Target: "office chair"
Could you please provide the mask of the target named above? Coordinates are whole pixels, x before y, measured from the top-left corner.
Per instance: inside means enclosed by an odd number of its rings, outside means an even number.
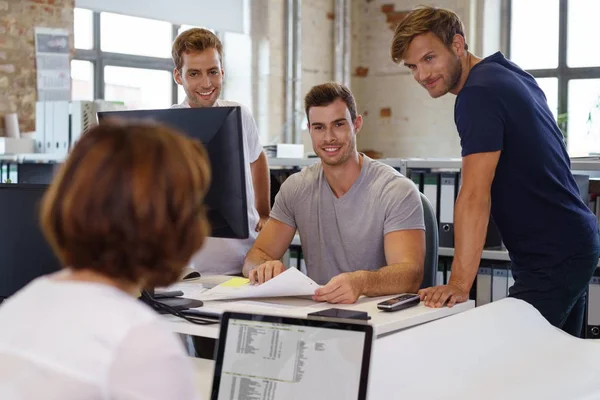
[[[434,209],[430,202],[424,194],[420,193],[424,214],[425,232],[426,240],[425,255],[423,280],[421,286],[421,288],[431,287],[436,285],[436,281],[438,266],[438,259],[439,237],[437,220]]]

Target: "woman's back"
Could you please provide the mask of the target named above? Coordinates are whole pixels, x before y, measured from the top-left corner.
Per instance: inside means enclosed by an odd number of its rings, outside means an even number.
[[[205,214],[204,199],[211,177],[209,159],[202,145],[164,126],[152,123],[124,124],[116,121],[98,124],[84,134],[73,148],[47,190],[40,206],[40,222],[45,236],[65,269],[59,273],[34,281],[0,306],[0,400],[54,399],[183,400],[196,398],[192,375],[192,367],[175,335],[162,325],[160,317],[133,297],[144,288],[163,287],[175,282],[193,254],[200,249],[209,229]]]
[[[192,367],[176,337],[165,327],[157,314],[123,291],[101,283],[66,281],[46,276],[35,281],[0,306],[0,368],[0,400],[47,399],[197,399],[193,383]]]

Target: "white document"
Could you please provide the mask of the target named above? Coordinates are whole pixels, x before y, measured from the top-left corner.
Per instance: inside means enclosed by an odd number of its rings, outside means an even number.
[[[69,34],[68,30],[42,27],[35,27],[35,42],[36,56],[38,101],[71,101],[71,94],[70,59]]]
[[[248,283],[240,286],[231,286],[226,282],[207,291],[200,295],[198,299],[207,301],[218,300],[250,298],[277,297],[313,295],[316,289],[321,286],[295,268],[290,268],[274,278],[260,285],[252,285]]]
[[[404,399],[425,398],[429,400],[504,400],[508,399],[581,400],[600,399],[600,383],[598,379],[598,361],[600,357],[600,347],[595,340],[575,338],[552,326],[534,307],[523,301],[512,298],[506,298],[462,313],[398,332],[375,340],[369,378],[369,400],[388,399]],[[422,360],[435,359],[436,365],[453,365],[431,379],[431,365]],[[403,380],[398,384],[399,377],[411,377]]]

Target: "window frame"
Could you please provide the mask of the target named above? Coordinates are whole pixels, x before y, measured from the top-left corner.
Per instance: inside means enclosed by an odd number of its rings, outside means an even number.
[[[567,46],[568,24],[568,6],[569,0],[559,0],[559,42],[558,67],[556,68],[525,70],[536,78],[558,78],[558,109],[557,114],[560,126],[563,132],[567,132],[567,142],[568,140],[568,130],[567,119],[560,117],[568,114],[568,90],[570,81],[580,79],[600,79],[600,65],[595,67],[569,67],[567,63]],[[508,0],[507,31],[505,36],[507,56],[510,60],[512,20],[512,4],[514,0]],[[526,0],[517,0],[520,1],[528,1]]]
[[[92,49],[74,49],[74,53],[73,60],[87,61],[92,63],[94,76],[93,81],[94,99],[104,99],[105,95],[104,66],[112,66],[167,71],[172,74],[174,67],[173,62],[171,58],[164,58],[107,52],[101,50],[101,13],[96,11],[88,10],[92,12]],[[178,97],[178,86],[174,79],[171,84],[171,89],[172,103],[175,104],[179,102]],[[175,24],[171,24],[171,42],[173,42],[178,35],[178,31],[181,25]]]

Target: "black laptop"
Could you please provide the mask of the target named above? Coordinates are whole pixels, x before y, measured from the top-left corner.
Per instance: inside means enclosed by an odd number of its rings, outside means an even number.
[[[239,313],[225,312],[222,317],[211,396],[211,400],[238,399],[301,400],[311,399],[344,400],[354,399],[362,400],[366,398],[373,331],[371,325]]]

